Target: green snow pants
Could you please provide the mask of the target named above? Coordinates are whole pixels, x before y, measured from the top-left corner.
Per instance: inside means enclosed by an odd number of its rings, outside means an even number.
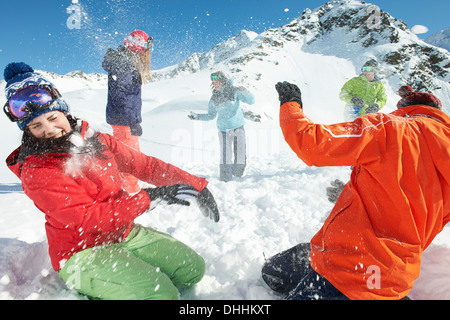
[[[93,247],[79,252],[73,255],[59,272],[59,276],[69,287],[93,299],[118,300],[173,300],[178,299],[178,289],[189,287],[197,283],[202,279],[205,272],[205,264],[204,259],[186,245],[168,235],[146,227],[136,225],[130,233],[124,242],[109,245]]]

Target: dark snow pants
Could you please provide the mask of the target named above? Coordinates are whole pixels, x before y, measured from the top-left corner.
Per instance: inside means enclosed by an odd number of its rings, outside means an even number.
[[[220,164],[220,181],[231,181],[233,176],[241,177],[243,175],[246,165],[246,140],[244,126],[224,132],[219,130],[220,149],[221,153]]]
[[[348,298],[335,288],[332,284],[319,274],[313,270],[310,265],[309,258],[311,250],[309,243],[304,243],[282,252],[274,256],[267,260],[262,269],[262,278],[271,289],[276,292],[287,296],[286,300],[348,300]]]

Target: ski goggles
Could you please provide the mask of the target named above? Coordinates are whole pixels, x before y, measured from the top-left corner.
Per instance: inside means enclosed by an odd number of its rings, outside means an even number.
[[[151,50],[153,50],[153,39],[151,36],[146,43],[146,49]]]
[[[219,80],[223,80],[225,79],[225,75],[221,72],[217,72],[212,74],[211,75],[211,80],[215,81]]]
[[[5,113],[12,122],[22,121],[27,119],[32,114],[34,110],[43,110],[51,106],[61,95],[56,89],[48,85],[32,85],[18,90],[8,99],[3,109]]]
[[[152,50],[153,48],[153,39],[151,36],[147,41],[141,40],[136,38],[131,35],[130,35],[126,37],[126,40],[130,42],[130,43],[138,46],[147,50]]]
[[[363,67],[362,68],[362,72],[374,72],[375,70],[373,67],[369,66],[365,66]]]

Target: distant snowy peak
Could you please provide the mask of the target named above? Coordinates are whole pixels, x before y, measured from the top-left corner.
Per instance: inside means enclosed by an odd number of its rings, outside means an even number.
[[[443,48],[450,52],[450,28],[446,28],[448,29],[442,30],[432,35],[425,39],[425,42],[429,43],[429,44]]]
[[[407,31],[408,29],[405,23],[392,17],[390,14],[382,11],[376,6],[372,4],[354,0],[333,0],[314,10],[307,9],[297,18],[287,25],[278,29],[284,33],[287,39],[298,39],[299,35],[304,41],[305,45],[310,45],[316,41],[331,36],[336,39],[341,40],[336,43],[330,43],[330,47],[348,45],[362,47],[366,48],[381,43],[395,43],[398,39],[398,31]]]
[[[159,71],[158,70],[153,73],[153,78],[156,80],[161,78],[172,77],[183,74],[197,72],[204,69],[209,69],[213,68],[220,63],[222,63],[233,57],[238,51],[249,46],[258,35],[257,33],[251,31],[243,30],[237,35],[217,45],[208,52],[204,53],[195,53],[182,62],[175,66],[166,68]]]
[[[107,88],[107,75],[100,73],[91,73],[87,74],[82,71],[73,71],[63,75],[56,74],[56,73],[39,70],[35,70],[43,75],[57,87],[61,93],[83,89],[92,89]]]
[[[55,73],[41,70],[34,70],[43,75],[47,79],[54,84],[61,93],[83,89],[90,89],[107,88],[107,75],[100,73],[92,73],[88,74],[81,71],[73,71],[68,73],[64,75],[60,75]],[[0,80],[0,97],[4,100],[4,89],[6,85],[6,80]]]
[[[102,73],[92,73],[88,74],[83,72],[79,70],[70,72],[64,75],[60,75],[55,73],[41,70],[35,70],[42,74],[51,81],[59,82],[60,81],[65,81],[76,80],[73,82],[84,83],[86,87],[96,87],[105,85],[107,82],[107,75]]]
[[[303,12],[300,18],[297,19],[298,31],[300,34],[305,35],[306,46],[316,49],[328,50],[327,54],[336,54],[365,50],[372,47],[387,44],[395,44],[400,42],[401,37],[415,37],[408,29],[405,23],[392,17],[389,13],[383,11],[373,4],[352,0],[334,0],[312,11],[308,9]]]

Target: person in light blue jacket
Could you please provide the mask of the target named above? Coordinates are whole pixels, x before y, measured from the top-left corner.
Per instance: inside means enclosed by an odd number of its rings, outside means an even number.
[[[240,101],[249,104],[253,104],[255,100],[254,95],[245,88],[233,86],[233,81],[226,76],[221,70],[211,74],[213,93],[210,100],[207,114],[198,114],[192,111],[188,117],[192,120],[210,121],[217,117],[217,127],[219,131],[220,151],[220,180],[225,181],[231,181],[233,176],[242,177],[246,166],[246,142],[244,126],[245,122],[244,115],[240,105]]]

